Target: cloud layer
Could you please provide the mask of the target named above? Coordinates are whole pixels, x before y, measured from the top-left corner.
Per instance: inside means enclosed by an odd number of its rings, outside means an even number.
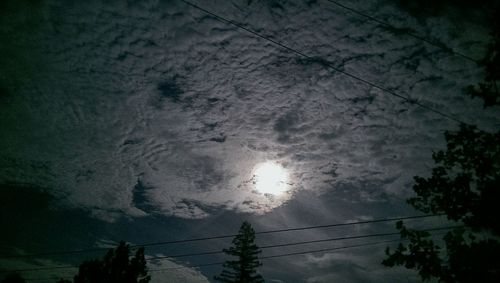
[[[0,128],[5,138],[0,141],[0,182],[31,183],[48,188],[68,206],[88,209],[97,217],[111,221],[123,214],[136,217],[152,214],[171,215],[186,218],[204,218],[215,208],[260,213],[269,211],[285,202],[300,190],[312,191],[319,195],[346,187],[379,184],[383,191],[362,190],[353,201],[373,201],[388,196],[402,198],[408,195],[412,175],[423,173],[429,165],[431,151],[442,145],[442,131],[456,126],[453,122],[325,67],[325,59],[340,69],[472,123],[480,123],[486,128],[495,126],[496,110],[482,111],[481,101],[471,101],[460,93],[462,88],[480,78],[481,73],[473,64],[415,39],[395,34],[324,1],[306,3],[277,1],[217,1],[209,7],[213,12],[242,23],[264,35],[310,55],[314,60],[304,58],[213,18],[178,1],[138,1],[134,3],[93,1],[91,5],[53,1],[45,1],[37,10],[19,10],[1,24],[2,42],[10,42],[2,51],[8,62],[0,68],[2,96]],[[428,36],[440,39],[449,46],[476,57],[481,55],[488,32],[475,24],[456,26],[445,19],[430,18],[423,22],[413,21],[390,4],[363,1],[357,7],[399,25],[411,27]],[[267,160],[278,162],[289,171],[294,189],[284,197],[270,198],[255,192],[252,182],[252,168]]]

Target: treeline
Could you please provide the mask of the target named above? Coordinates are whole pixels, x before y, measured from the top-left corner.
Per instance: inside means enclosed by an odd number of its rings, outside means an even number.
[[[151,279],[147,265],[147,261],[145,257],[145,250],[142,246],[132,253],[130,245],[122,241],[117,247],[108,251],[102,259],[94,259],[86,261],[80,264],[77,274],[70,280],[63,278],[56,281],[56,283],[148,283]],[[233,240],[230,248],[222,250],[232,258],[224,263],[224,269],[220,275],[214,278],[216,281],[229,283],[231,282],[260,283],[264,281],[261,275],[257,273],[257,267],[261,266],[257,256],[262,252],[255,243],[255,233],[250,223],[245,221],[241,226],[240,230]],[[27,282],[19,273],[11,273],[2,280],[2,283],[25,283]]]
[[[407,202],[416,209],[425,213],[444,214],[450,222],[455,223],[458,227],[448,232],[442,239],[443,245],[432,239],[429,233],[421,230],[408,228],[401,222],[396,225],[406,243],[402,243],[395,249],[386,249],[387,258],[381,262],[387,266],[403,266],[407,268],[417,270],[423,280],[435,280],[448,283],[463,282],[500,282],[500,223],[497,218],[500,213],[500,132],[487,132],[474,125],[461,124],[459,130],[445,132],[447,148],[432,154],[435,164],[429,177],[416,176],[414,186],[415,197],[410,198]],[[494,16],[491,20],[491,40],[487,48],[485,56],[478,63],[484,70],[485,76],[483,81],[476,85],[467,87],[463,92],[474,98],[481,98],[484,108],[493,107],[497,110],[500,105],[500,15],[500,5],[497,0]]]
[[[74,277],[72,281],[67,279],[60,278],[56,283],[102,283],[148,283],[151,278],[148,274],[148,270],[144,253],[144,248],[138,248],[135,255],[131,256],[131,249],[129,245],[122,241],[117,247],[108,251],[102,259],[94,259],[86,261],[80,264],[78,272]],[[25,283],[26,281],[19,273],[11,273],[1,283]]]

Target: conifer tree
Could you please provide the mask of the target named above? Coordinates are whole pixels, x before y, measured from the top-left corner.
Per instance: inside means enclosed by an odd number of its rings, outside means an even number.
[[[407,240],[407,244],[401,243],[395,250],[386,249],[387,256],[382,263],[387,266],[403,266],[410,269],[416,269],[423,280],[435,280],[448,283],[491,282],[500,282],[500,223],[497,216],[500,212],[498,201],[500,197],[500,131],[492,133],[481,130],[474,126],[462,124],[458,131],[446,131],[445,136],[448,149],[432,154],[435,164],[430,177],[424,178],[416,175],[414,189],[416,197],[409,199],[408,203],[424,213],[445,214],[449,220],[462,225],[446,233],[443,238],[444,246],[432,240],[430,232],[407,228],[402,222],[398,222],[396,227],[401,232],[401,238]],[[497,15],[492,22],[492,39],[485,57],[479,64],[484,67],[486,76],[483,83],[468,88],[467,93],[472,96],[482,98],[485,108],[500,105],[500,31],[500,23]],[[500,6],[496,5],[495,14],[500,16]]]
[[[224,253],[237,258],[233,260],[227,260],[224,264],[224,269],[220,275],[215,277],[216,281],[228,283],[260,283],[264,281],[261,275],[257,273],[256,268],[262,265],[257,258],[261,251],[255,243],[255,233],[250,223],[245,221],[241,226],[237,235],[232,242],[233,246],[228,249],[223,249]]]
[[[110,249],[102,260],[96,259],[83,262],[80,266],[78,274],[74,278],[74,283],[148,283],[150,279],[146,265],[146,261],[144,255],[144,248],[138,248],[134,256],[130,258],[130,246],[124,242],[122,242],[114,249]]]
[[[408,240],[407,244],[402,243],[394,250],[386,249],[387,257],[382,263],[387,266],[401,265],[411,269],[416,269],[423,280],[435,279],[441,282],[451,283],[488,282],[500,282],[500,224],[497,219],[500,212],[498,201],[500,197],[500,132],[490,133],[479,130],[475,126],[462,125],[458,132],[446,132],[447,150],[438,152],[433,155],[436,165],[432,170],[432,174],[429,178],[415,177],[414,189],[416,196],[407,202],[423,213],[446,214],[447,219],[463,226],[452,229],[443,237],[444,245],[438,245],[427,231],[407,228],[402,222],[396,223],[402,238]]]

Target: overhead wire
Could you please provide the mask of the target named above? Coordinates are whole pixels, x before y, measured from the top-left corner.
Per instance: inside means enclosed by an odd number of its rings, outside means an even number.
[[[322,60],[323,65],[331,69],[372,87],[392,95],[405,101],[423,108],[449,119],[462,124],[466,123],[450,115],[421,103],[413,99],[408,98],[389,89],[342,70],[325,60]],[[311,56],[261,34],[238,23],[232,20],[227,19],[203,8],[187,0],[179,0],[186,4],[203,12],[210,15],[220,22],[227,23],[252,34],[258,37],[268,41],[282,48],[308,59],[316,59]],[[95,252],[105,250],[104,248],[95,248],[89,249],[68,251],[52,252],[33,254],[10,256],[0,256],[0,258],[14,258],[21,257],[44,256],[59,255],[89,252]],[[192,239],[154,243],[149,243],[138,245],[141,246],[149,246],[169,244],[186,242],[233,237],[235,235],[227,235],[223,236],[211,237]],[[372,20],[382,24],[388,25],[388,24],[344,5],[342,7],[356,12],[361,15],[368,17]],[[340,6],[342,4],[336,1],[329,1]],[[282,231],[288,231],[299,230],[302,228],[289,230],[285,229]],[[267,233],[280,232],[278,231],[269,231],[260,233]]]
[[[398,239],[389,240],[373,242],[344,246],[331,248],[327,248],[311,250],[296,252],[285,253],[267,256],[263,256],[258,258],[260,260],[276,258],[284,257],[288,256],[301,255],[315,253],[332,251],[337,250],[353,248],[369,246],[384,244],[394,242],[399,242],[404,240]],[[155,269],[152,269],[149,271],[154,272],[179,269],[192,268],[202,267],[216,265],[221,265],[226,262],[213,262],[211,263],[199,264],[182,266],[176,267],[171,267]]]
[[[469,56],[455,50],[447,46],[440,42],[431,40],[414,32],[407,28],[396,27],[387,22],[381,20],[350,6],[345,5],[338,1],[334,0],[325,0],[337,6],[356,14],[365,18],[373,22],[377,23],[386,28],[390,30],[396,31],[407,34],[407,35],[424,42],[438,48],[454,55],[461,57],[466,60],[476,63],[480,62],[479,61]]]
[[[330,62],[326,60],[320,60],[323,66],[363,83],[364,84],[389,94],[406,102],[427,110],[460,124],[468,124],[463,121],[451,115],[426,105],[420,102],[415,99],[409,98],[381,85],[372,82],[359,76],[343,70],[335,66]],[[288,46],[280,42],[242,25],[234,21],[218,15],[187,0],[179,0],[186,4],[211,16],[218,21],[223,23],[232,25],[267,41],[288,51],[296,54],[300,56],[311,60],[318,61],[318,59],[294,48]]]
[[[363,83],[367,85],[392,95],[405,101],[423,108],[456,122],[465,124],[464,122],[448,114],[425,105],[419,102],[399,94],[387,88],[340,69],[324,59],[322,64],[331,69]],[[259,33],[231,20],[229,20],[186,0],[181,0],[182,2],[206,13],[210,15],[221,22],[230,24],[248,32],[258,37],[268,41],[282,48],[308,59],[314,59],[313,57],[270,38]],[[355,222],[313,226],[256,232],[256,234],[264,234],[311,229],[350,225],[383,222],[434,216],[439,215],[427,215],[425,216],[418,216]],[[109,248],[94,248],[90,249],[78,250],[32,254],[12,256],[1,256],[0,258],[7,258],[30,257],[69,254],[107,250]],[[227,235],[189,239],[148,243],[132,246],[153,246],[180,243],[227,238],[237,236],[236,235]],[[398,234],[400,233],[382,233],[384,234],[368,235],[318,240],[300,242],[266,246],[261,248],[269,248],[337,240],[379,236],[385,236]],[[403,30],[357,10],[332,0],[326,0],[338,6],[376,22],[386,27],[398,30]],[[445,48],[441,45],[429,40],[414,33],[406,32],[408,35],[455,54],[473,62],[477,62],[476,60],[450,48]],[[371,245],[376,243],[368,243],[341,247],[301,252],[262,257],[264,259],[333,250]],[[164,258],[181,257],[220,253],[220,251],[207,252],[169,256],[153,258],[149,258],[148,260]],[[217,264],[221,263],[211,263],[191,267],[197,267]],[[70,266],[60,266],[58,267],[52,267],[52,269],[67,268]],[[390,241],[377,242],[379,244]],[[451,229],[446,227],[441,229]]]
[[[264,250],[273,248],[294,246],[310,244],[329,242],[358,239],[378,237],[382,237],[400,235],[400,232],[390,232],[386,233],[378,233],[361,235],[353,236],[349,236],[330,238],[312,240],[277,244],[259,246],[259,250],[260,249]],[[199,256],[218,254],[224,253],[223,249],[203,252],[189,253],[160,256],[146,258],[146,261],[160,260],[177,258]],[[25,272],[42,271],[60,269],[68,269],[79,268],[75,265],[66,265],[64,266],[51,266],[35,268],[23,269],[11,270],[8,272]],[[423,229],[420,231],[425,231],[429,232],[447,230],[461,227],[463,226],[447,226],[443,227],[439,227],[433,228]]]
[[[264,260],[285,257],[290,256],[310,254],[324,252],[328,252],[338,250],[354,248],[372,246],[389,243],[396,242],[406,241],[405,239],[401,239],[397,238],[399,239],[394,239],[381,241],[371,242],[344,246],[329,248],[318,249],[295,252],[284,253],[273,255],[259,257],[259,260]],[[221,265],[225,263],[225,261],[220,261],[216,262],[213,262],[198,264],[185,265],[181,266],[169,267],[153,269],[149,269],[148,272],[162,272],[172,270],[191,268],[195,268],[204,267],[210,266]],[[54,280],[55,276],[51,278],[32,278],[26,279],[32,281],[43,281]],[[65,276],[61,277],[57,277],[57,279],[69,279],[74,278],[71,276]],[[430,235],[433,236],[441,235],[444,233],[438,233]]]
[[[296,255],[303,254],[322,252],[352,248],[380,244],[401,241],[400,239],[396,239],[392,240],[382,241],[363,244],[354,245],[339,247],[325,249],[321,249],[308,251],[289,253],[269,256],[259,257],[259,260],[266,259]],[[187,265],[172,267],[161,268],[155,269],[149,269],[148,272],[163,272],[171,270],[176,270],[180,269],[193,268],[205,267],[210,266],[221,265],[225,263],[223,260],[218,262],[213,262],[201,264]],[[56,278],[29,278],[25,280],[36,281],[46,281],[53,280]],[[70,279],[74,276],[65,276],[63,277],[57,277],[57,279]]]
[[[445,214],[432,214],[428,215],[419,215],[399,217],[383,218],[370,220],[343,222],[345,223],[336,223],[330,224],[299,227],[258,231],[254,233],[257,235],[268,234],[315,229],[329,228],[345,226],[369,224],[387,222],[425,218],[442,216]],[[152,242],[139,244],[130,245],[131,248],[140,247],[160,246],[164,245],[203,241],[236,237],[236,234],[227,234],[225,235],[219,235],[213,236],[184,239],[165,241]],[[15,258],[37,257],[74,254],[83,253],[102,251],[106,251],[110,248],[89,248],[85,249],[62,251],[47,252],[17,255],[8,255],[0,256],[0,259]]]

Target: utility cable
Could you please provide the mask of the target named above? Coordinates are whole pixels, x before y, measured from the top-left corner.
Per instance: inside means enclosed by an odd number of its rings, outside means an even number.
[[[427,110],[460,124],[468,124],[451,115],[423,104],[414,99],[401,95],[390,89],[367,80],[361,77],[341,69],[335,66],[330,62],[326,60],[320,60],[320,61],[324,67],[331,69],[344,75],[361,82],[366,85],[380,90],[411,104],[413,104]],[[186,0],[179,0],[186,4],[203,12],[211,16],[220,22],[232,25],[236,27],[274,44],[288,51],[296,54],[300,56],[311,60],[318,61],[318,59],[306,54],[303,52],[288,46],[280,42],[263,35],[232,20],[227,19],[201,7],[193,3]]]
[[[312,250],[303,251],[299,252],[295,252],[285,253],[274,255],[259,257],[259,260],[276,258],[289,256],[309,254],[313,253],[326,252],[337,250],[353,248],[369,246],[378,245],[387,243],[396,242],[407,241],[407,239],[393,239],[389,240],[373,242],[337,247]],[[212,263],[200,264],[175,267],[164,268],[158,269],[152,269],[148,271],[153,272],[168,270],[177,269],[192,268],[209,266],[216,265],[221,265],[226,262],[214,262]],[[438,235],[437,233],[432,236]]]
[[[407,239],[393,239],[389,240],[379,241],[352,245],[321,249],[309,250],[297,252],[285,253],[267,256],[259,257],[259,260],[263,260],[268,259],[284,257],[298,255],[311,254],[313,253],[326,252],[345,249],[362,247],[371,246],[389,243],[396,242],[407,241]],[[174,267],[170,267],[154,269],[149,269],[148,272],[159,272],[171,270],[190,268],[206,267],[207,266],[221,265],[225,263],[223,260],[219,262],[213,262],[201,264],[187,265]],[[54,280],[54,278],[30,278],[25,280],[36,281],[41,281]],[[56,279],[69,279],[74,278],[71,276],[67,276],[63,277],[59,277]],[[430,236],[436,236],[444,233],[438,233]]]
[[[469,56],[459,52],[451,48],[446,46],[440,42],[428,39],[412,31],[411,29],[405,28],[396,27],[386,22],[369,15],[354,8],[343,4],[337,1],[333,0],[326,0],[335,5],[351,12],[358,15],[366,18],[372,21],[381,25],[390,30],[404,33],[414,38],[436,47],[447,52],[463,58],[474,63],[478,63],[479,61]]]
[[[255,235],[264,234],[268,234],[285,232],[306,230],[326,228],[331,228],[335,227],[368,224],[406,220],[442,216],[445,214],[432,214],[430,215],[421,215],[401,217],[387,218],[359,221],[339,223],[292,228],[279,229],[256,232]],[[202,241],[218,239],[231,238],[235,237],[238,234],[231,234],[229,235],[222,235],[206,237],[183,239],[167,241],[153,242],[130,245],[131,248],[140,247],[160,246],[164,245],[184,243]],[[26,254],[22,255],[0,256],[0,259],[35,257],[75,254],[92,252],[105,251],[109,250],[109,248],[91,248],[87,249],[73,250]]]
[[[295,242],[278,244],[259,246],[259,249],[263,250],[268,249],[282,247],[295,246],[308,244],[330,242],[346,240],[359,239],[365,238],[380,237],[400,235],[400,232],[391,232],[389,233],[379,233],[362,235],[354,236],[348,236],[331,238],[312,240]],[[221,250],[214,250],[205,252],[189,253],[152,257],[146,258],[146,261],[160,260],[167,259],[187,257],[200,256],[218,254],[222,254],[225,252]],[[12,270],[9,272],[27,272],[48,270],[63,269],[75,269],[79,267],[75,265],[66,265],[62,266],[52,266],[36,268],[22,269]],[[423,231],[429,232],[447,230],[462,227],[464,226],[448,226],[446,227],[440,227],[420,230]]]

